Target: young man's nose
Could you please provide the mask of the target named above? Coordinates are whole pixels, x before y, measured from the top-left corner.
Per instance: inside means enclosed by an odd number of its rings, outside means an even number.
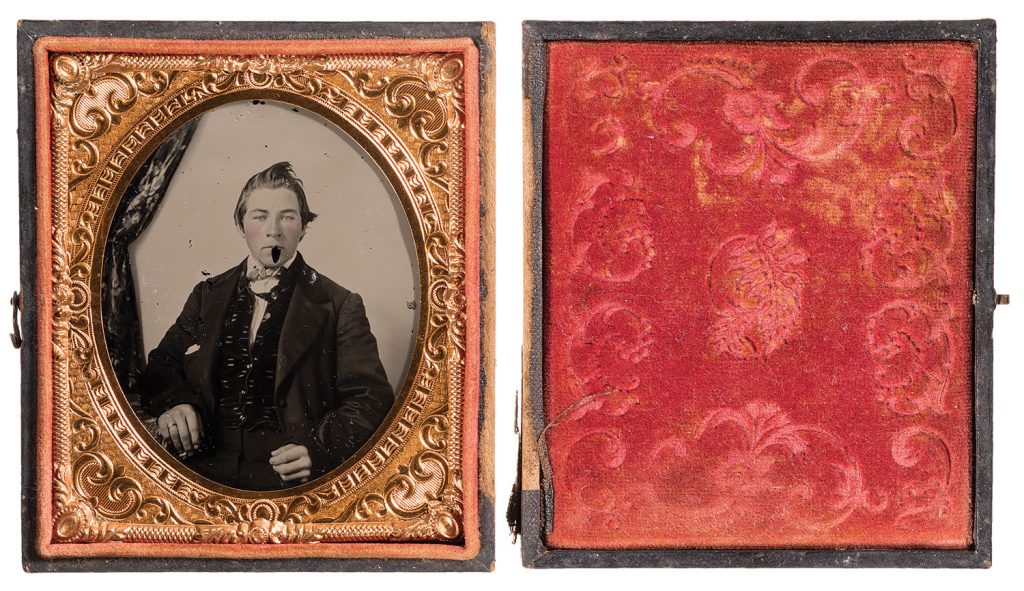
[[[279,221],[269,221],[266,226],[266,231],[268,236],[279,236],[281,233],[281,225]]]

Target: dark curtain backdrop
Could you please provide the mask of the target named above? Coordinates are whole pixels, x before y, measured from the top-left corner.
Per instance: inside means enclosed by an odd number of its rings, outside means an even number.
[[[118,206],[108,238],[104,258],[103,299],[104,328],[109,353],[116,376],[130,403],[137,413],[141,413],[137,388],[138,379],[145,366],[145,352],[141,335],[139,310],[129,251],[129,247],[145,231],[162,202],[167,189],[193,135],[199,121],[198,117],[184,126],[163,142],[137,173]]]

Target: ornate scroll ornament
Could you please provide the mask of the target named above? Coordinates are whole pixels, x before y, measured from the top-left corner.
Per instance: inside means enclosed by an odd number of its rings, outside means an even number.
[[[694,432],[653,439],[644,449],[630,448],[618,426],[589,429],[559,448],[557,478],[565,478],[577,512],[570,517],[574,523],[613,530],[643,530],[655,523],[672,523],[682,531],[708,536],[708,540],[735,540],[768,532],[783,532],[795,539],[813,539],[815,532],[832,531],[863,514],[876,515],[892,509],[894,491],[868,483],[861,459],[838,433],[812,422],[797,421],[772,401],[758,400],[739,406],[718,407],[704,413]],[[893,456],[928,479],[934,476],[918,448],[907,445],[902,436],[893,445]],[[924,500],[909,499],[902,511],[916,511]],[[639,469],[645,474],[643,484],[633,482]],[[932,480],[921,480],[922,490],[931,491]],[[898,493],[907,497],[919,489]]]
[[[696,531],[706,532],[739,531],[750,528],[798,533],[831,530],[838,527],[859,511],[879,514],[889,506],[889,492],[867,485],[861,461],[840,436],[818,425],[794,421],[776,403],[758,400],[739,407],[724,407],[712,410],[705,415],[693,438],[670,438],[657,443],[649,455],[650,470],[659,476],[652,483],[654,493],[683,512]],[[770,506],[777,509],[766,513],[763,508]]]
[[[902,429],[894,436],[891,450],[893,461],[903,468],[911,471],[914,477],[900,483],[896,495],[897,523],[904,527],[915,527],[924,522],[942,520],[948,512],[953,496],[951,489],[951,477],[954,471],[953,460],[948,443],[939,431],[929,426],[919,425]]]
[[[951,372],[953,348],[950,326],[950,311],[947,305],[929,306],[912,300],[896,300],[886,304],[867,319],[867,349],[875,366],[872,374],[877,398],[894,412],[901,415],[933,414],[942,416],[948,412],[946,398]]]
[[[784,94],[764,90],[758,81],[764,67],[739,58],[718,56],[688,61],[664,76],[653,80],[642,68],[620,55],[608,63],[583,63],[575,92],[579,100],[600,101],[607,107],[588,131],[603,142],[593,150],[595,155],[609,155],[630,144],[630,138],[657,134],[669,150],[692,150],[693,165],[706,176],[772,185],[788,185],[798,167],[835,161],[861,138],[870,121],[887,99],[892,89],[869,78],[858,64],[844,59],[820,57],[805,61],[793,74],[792,91]],[[907,146],[918,143],[925,123],[917,119],[905,121],[902,135]],[[645,104],[643,116],[630,118],[633,125],[628,127],[616,113],[617,105]],[[908,93],[914,99],[929,98],[920,81],[908,82]]]
[[[587,170],[581,176],[574,200],[573,257],[572,265],[594,279],[610,283],[624,284],[632,281],[652,267],[656,252],[653,233],[645,199],[639,181],[625,171],[615,171],[614,176]]]
[[[572,490],[573,501],[584,509],[582,517],[591,525],[618,530],[622,516],[629,513],[631,505],[621,487],[607,480],[607,476],[620,468],[626,462],[627,450],[620,429],[612,427],[593,429],[578,437],[567,447],[565,456],[559,459],[559,473],[567,482],[578,483]]]
[[[911,290],[930,285],[946,285],[949,280],[948,258],[952,237],[951,208],[945,173],[930,178],[909,173],[892,176],[884,187],[878,189],[878,200],[873,217],[870,240],[863,245],[861,256],[863,268],[882,284],[901,290]]]
[[[904,90],[908,99],[921,107],[921,112],[910,113],[901,121],[898,134],[900,146],[906,154],[915,158],[929,160],[941,156],[955,141],[959,128],[956,102],[950,92],[952,73],[939,71],[925,66],[914,55],[906,55],[902,61],[903,66],[907,73],[907,79]]]
[[[424,449],[416,454],[408,465],[400,467],[398,472],[387,481],[383,492],[365,495],[350,505],[335,522],[355,521],[364,522],[385,517],[390,513],[407,519],[425,517],[411,532],[401,532],[397,537],[416,537],[422,534],[428,534],[447,540],[457,539],[461,534],[461,516],[462,508],[461,493],[461,483],[456,479],[454,491],[447,486],[450,472],[444,455],[450,423],[444,410],[425,419],[419,438]]]
[[[636,366],[648,357],[655,343],[650,320],[630,306],[611,301],[596,305],[584,315],[583,321],[576,327],[569,344],[570,378],[575,400],[582,400],[595,393],[605,393],[576,409],[569,418],[578,420],[590,411],[612,416],[622,416],[640,401],[634,392],[641,386],[641,375]]]
[[[53,344],[53,542],[300,543],[389,540],[456,541],[463,536],[462,417],[466,332],[464,225],[465,108],[461,54],[290,56],[146,56],[122,54],[60,54],[51,59],[53,159],[52,255]],[[99,311],[100,278],[94,262],[102,259],[102,234],[133,169],[172,128],[214,105],[256,96],[306,105],[355,136],[390,177],[408,212],[426,286],[421,302],[427,322],[393,418],[363,454],[313,484],[260,497],[200,480],[160,449],[135,418],[103,353]]]

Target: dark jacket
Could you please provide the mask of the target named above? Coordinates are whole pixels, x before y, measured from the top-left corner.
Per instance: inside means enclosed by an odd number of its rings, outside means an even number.
[[[297,252],[295,263],[298,277],[279,340],[274,396],[277,415],[287,440],[307,447],[311,455],[313,478],[332,470],[358,450],[372,435],[392,407],[394,395],[381,363],[361,298],[308,267]],[[177,404],[192,404],[207,422],[214,416],[216,405],[214,394],[216,347],[227,309],[245,269],[244,263],[196,285],[177,320],[151,354],[142,379],[142,399],[146,410],[156,417]]]

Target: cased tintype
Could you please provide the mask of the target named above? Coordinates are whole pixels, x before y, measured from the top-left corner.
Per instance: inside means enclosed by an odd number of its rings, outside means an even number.
[[[509,511],[522,525],[524,564],[535,567],[616,566],[850,566],[985,567],[991,558],[993,218],[995,23],[977,21],[880,23],[525,23],[524,84],[528,155],[526,292],[521,509]]]
[[[489,569],[493,555],[489,417],[485,411],[490,363],[490,166],[492,28],[486,24],[25,23],[19,25],[22,245],[24,311],[24,549],[26,570]]]

